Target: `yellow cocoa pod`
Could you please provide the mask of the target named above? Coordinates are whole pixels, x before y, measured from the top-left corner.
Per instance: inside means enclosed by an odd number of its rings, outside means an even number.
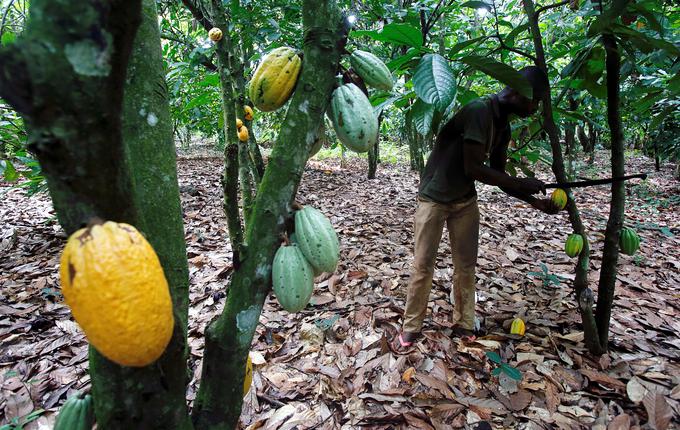
[[[251,386],[253,377],[253,366],[252,361],[250,357],[250,355],[248,355],[246,367],[246,371],[244,379],[243,388],[243,396],[245,396],[248,392]]]
[[[253,120],[253,111],[251,107],[246,105],[245,107],[244,105],[244,116],[246,120],[251,121]]]
[[[294,49],[289,47],[280,47],[271,51],[262,61],[256,70],[250,83],[249,96],[255,107],[262,111],[273,111],[281,107],[289,98],[292,93],[298,78],[301,67],[301,60]]]
[[[243,142],[247,142],[249,137],[249,133],[247,127],[243,126],[238,130],[238,136],[239,140]]]
[[[244,125],[242,120],[238,118],[237,117],[236,122],[237,130],[240,130],[243,125]]]
[[[515,318],[512,322],[511,326],[510,333],[522,336],[525,334],[525,325],[524,321],[520,318]]]
[[[211,41],[216,42],[220,41],[222,38],[223,34],[221,30],[221,29],[215,27],[210,29],[208,35]]]
[[[71,235],[61,257],[60,274],[63,295],[75,319],[82,328],[92,346],[110,360],[124,366],[142,367],[152,363],[161,356],[172,336],[174,322],[171,297],[162,267],[153,248],[135,227],[123,223],[108,222],[81,229]]]
[[[551,199],[554,205],[561,210],[565,208],[567,204],[568,198],[566,192],[562,189],[558,188],[553,191],[551,195]]]

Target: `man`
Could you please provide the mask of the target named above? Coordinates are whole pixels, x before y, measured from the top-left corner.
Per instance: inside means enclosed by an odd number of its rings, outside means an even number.
[[[463,107],[441,130],[421,177],[415,221],[415,252],[414,265],[409,282],[403,326],[395,345],[399,349],[408,348],[420,333],[427,308],[438,247],[445,222],[449,233],[454,265],[454,281],[452,298],[454,302],[454,334],[463,337],[473,338],[475,307],[475,269],[478,249],[479,219],[475,181],[498,186],[505,192],[530,204],[535,208],[551,214],[558,212],[549,199],[539,199],[531,195],[541,192],[545,194],[545,184],[536,178],[516,178],[505,173],[506,153],[511,134],[509,115],[525,118],[537,112],[539,102],[549,90],[548,77],[537,67],[526,67],[519,72],[529,81],[533,90],[533,98],[529,99],[510,87],[490,96],[472,101]]]

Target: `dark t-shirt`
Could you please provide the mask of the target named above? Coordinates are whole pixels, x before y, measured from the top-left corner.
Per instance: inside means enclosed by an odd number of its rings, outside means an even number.
[[[421,197],[440,203],[450,203],[466,200],[476,195],[474,180],[466,176],[464,166],[463,147],[464,141],[473,141],[485,146],[487,160],[494,148],[508,143],[510,136],[510,128],[507,120],[503,121],[500,117],[497,95],[486,97],[474,100],[464,106],[442,129],[438,136],[433,150],[422,173],[419,191]]]

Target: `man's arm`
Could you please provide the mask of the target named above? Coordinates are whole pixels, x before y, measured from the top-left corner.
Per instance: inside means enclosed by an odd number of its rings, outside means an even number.
[[[545,193],[545,187],[543,182],[534,178],[516,178],[506,174],[504,170],[499,170],[495,168],[489,167],[484,164],[486,157],[484,146],[479,143],[465,140],[464,144],[463,155],[465,172],[468,177],[490,185],[498,186],[506,192],[512,195],[518,195],[527,196],[535,200],[531,195],[540,192]],[[492,164],[494,158],[500,156],[492,153]],[[505,148],[502,148],[504,157]]]
[[[494,149],[490,156],[490,167],[499,172],[506,174],[507,152],[508,144],[500,145]],[[507,194],[533,205],[537,200],[537,198],[525,193],[517,192],[510,188],[501,186],[500,188]]]

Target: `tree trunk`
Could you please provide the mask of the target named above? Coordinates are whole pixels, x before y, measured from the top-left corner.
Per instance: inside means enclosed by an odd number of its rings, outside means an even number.
[[[607,352],[608,335],[615,288],[619,250],[619,237],[624,218],[625,200],[625,185],[623,181],[612,183],[612,196],[609,217],[605,233],[602,262],[598,290],[596,321],[599,334],[599,340],[600,352]],[[625,175],[624,146],[619,104],[620,55],[615,38],[609,34],[603,34],[602,39],[606,54],[607,116],[611,137],[611,154],[612,177],[620,177]]]
[[[224,158],[225,165],[222,180],[223,193],[224,199],[223,206],[225,211],[233,255],[233,261],[234,267],[238,267],[240,263],[241,248],[243,243],[243,229],[239,209],[238,199],[239,177],[239,141],[235,122],[236,116],[234,85],[234,78],[230,70],[233,48],[225,11],[221,0],[209,0],[205,6],[211,13],[214,26],[221,29],[223,36],[221,40],[216,43],[216,51],[218,63],[218,71],[220,79],[224,125],[223,129],[225,141]]]
[[[265,299],[271,288],[271,271],[274,255],[277,250],[288,219],[292,216],[292,205],[296,189],[301,178],[313,140],[307,139],[310,131],[316,130],[328,106],[341,54],[344,49],[348,28],[334,0],[304,0],[302,12],[304,29],[304,64],[281,131],[274,147],[257,196],[250,227],[247,231],[242,264],[233,274],[228,290],[228,296],[223,313],[208,326],[205,335],[205,351],[202,370],[202,380],[193,409],[196,429],[235,429],[240,414],[242,401],[242,388],[246,359]]]
[[[589,245],[584,225],[581,220],[579,212],[570,189],[566,190],[569,197],[567,207],[571,224],[574,232],[580,234],[584,239],[584,245],[575,268],[574,288],[581,313],[584,327],[586,344],[591,351],[597,348],[598,343],[597,339],[598,333],[592,329],[595,325],[592,306],[584,306],[588,301],[581,298],[582,294],[589,294],[588,283],[589,251]],[[552,103],[549,91],[543,100],[543,125],[549,137],[553,156],[552,170],[558,182],[567,182],[563,158],[560,145],[558,131],[553,119]],[[524,8],[528,18],[529,26],[533,40],[536,53],[536,65],[542,69],[547,75],[548,72],[541,34],[533,0],[524,0]]]
[[[573,180],[575,177],[575,150],[576,152],[575,139],[576,125],[572,120],[567,120],[565,124],[565,144],[567,148],[568,160],[568,177]],[[574,112],[578,107],[578,102],[573,98],[573,94],[569,94],[569,109]]]
[[[375,179],[376,176],[377,166],[379,162],[379,146],[380,134],[379,132],[373,147],[369,148],[368,157],[369,168],[368,171],[368,179]],[[382,112],[378,118],[378,129],[379,131],[382,119]]]
[[[60,223],[69,235],[95,217],[129,223],[140,228],[156,250],[164,268],[175,308],[175,331],[169,347],[157,362],[142,368],[122,367],[110,362],[91,349],[90,369],[98,427],[104,429],[191,429],[186,412],[185,397],[187,376],[186,357],[187,268],[183,240],[179,195],[174,168],[174,150],[163,77],[155,1],[146,0],[144,4],[144,23],[136,40],[128,84],[125,78],[133,42],[141,17],[141,2],[98,1],[62,2],[35,0],[30,5],[32,17],[22,38],[14,44],[0,49],[0,94],[24,116],[29,132],[29,146],[41,164]],[[128,159],[145,153],[157,155],[152,162]],[[122,124],[124,86],[126,91],[124,131]],[[148,108],[143,117],[138,109],[143,106]],[[108,63],[98,60],[109,57]],[[142,69],[141,55],[146,63]]]

